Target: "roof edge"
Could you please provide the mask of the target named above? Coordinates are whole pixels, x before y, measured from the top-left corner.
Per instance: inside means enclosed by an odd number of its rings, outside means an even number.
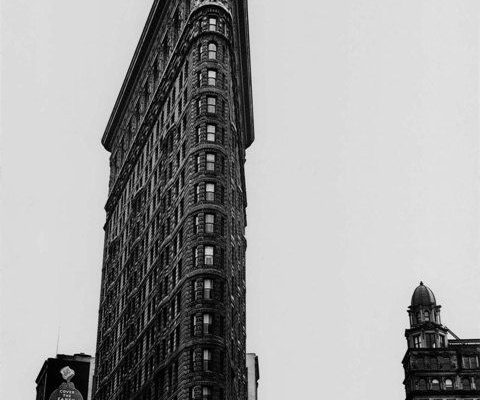
[[[155,0],[150,11],[145,25],[131,61],[119,93],[102,138],[101,143],[107,151],[111,151],[111,147],[114,130],[118,122],[118,116],[128,102],[128,95],[133,87],[134,88],[138,70],[142,68],[145,56],[148,55],[148,49],[151,44],[151,40],[154,30],[154,22],[157,18],[163,12],[168,1],[166,0]]]

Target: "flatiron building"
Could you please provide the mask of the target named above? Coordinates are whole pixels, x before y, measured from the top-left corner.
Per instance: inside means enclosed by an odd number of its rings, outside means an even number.
[[[104,134],[102,144],[110,154],[110,181],[106,209],[105,237],[99,315],[94,392],[94,400],[124,400],[128,399],[157,400],[247,400],[246,336],[245,231],[246,222],[245,151],[254,141],[249,46],[247,0],[155,0]]]

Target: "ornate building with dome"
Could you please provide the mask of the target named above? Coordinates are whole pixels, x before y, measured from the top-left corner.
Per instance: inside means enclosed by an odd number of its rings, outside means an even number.
[[[408,312],[410,320],[410,328],[404,332],[409,346],[402,362],[405,373],[404,383],[406,392],[406,400],[455,400],[459,399],[480,400],[480,339],[460,339],[448,328],[442,322],[440,312],[441,306],[437,304],[434,292],[421,282],[413,294]]]

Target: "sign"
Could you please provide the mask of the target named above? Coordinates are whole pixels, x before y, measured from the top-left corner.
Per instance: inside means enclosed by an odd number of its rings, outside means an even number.
[[[57,389],[50,395],[49,400],[84,400],[82,394],[75,387],[74,383],[71,382],[71,380],[75,375],[75,371],[67,365],[59,371],[62,377],[66,382],[61,383],[59,388]]]

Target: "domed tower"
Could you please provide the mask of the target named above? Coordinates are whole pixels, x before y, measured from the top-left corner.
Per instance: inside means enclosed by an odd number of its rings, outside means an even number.
[[[440,313],[441,306],[437,304],[434,294],[431,289],[426,286],[421,281],[420,284],[415,290],[412,296],[410,307],[408,309],[410,320],[410,329],[406,330],[405,335],[407,339],[409,348],[442,348],[447,346],[447,338],[448,328],[442,325]]]
[[[408,311],[410,319],[410,328],[404,332],[408,342],[408,348],[402,362],[405,374],[404,384],[406,393],[406,400],[439,400],[480,399],[480,339],[460,339],[441,323],[440,308],[432,291],[421,282],[419,286],[414,291]],[[448,339],[447,334],[451,335],[454,339]]]

